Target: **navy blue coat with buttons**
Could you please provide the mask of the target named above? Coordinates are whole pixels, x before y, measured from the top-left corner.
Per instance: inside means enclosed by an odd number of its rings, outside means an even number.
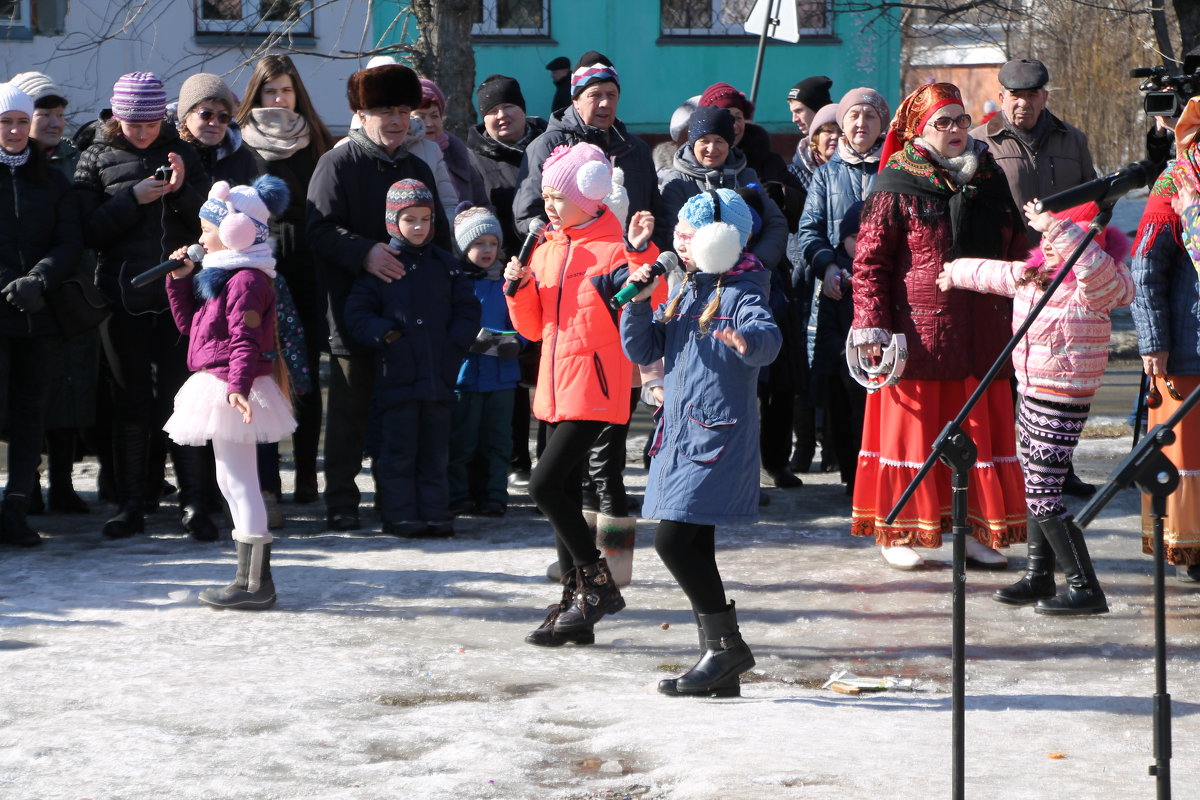
[[[664,405],[656,412],[657,422],[651,449],[652,457],[642,514],[646,518],[709,525],[753,523],[759,515],[759,423],[756,391],[759,369],[774,361],[783,340],[769,307],[770,273],[750,256],[722,278],[720,303],[705,335],[699,332],[699,318],[717,289],[717,274],[698,273],[680,284],[672,294],[685,293],[671,321],[661,319],[670,301],[653,315],[648,302],[627,304],[621,319],[622,344],[630,360],[646,365],[665,357]],[[746,354],[739,354],[710,334],[720,328],[735,328],[747,340]]]
[[[470,280],[462,271],[460,262],[435,244],[417,248],[394,241],[390,244],[400,250],[406,276],[388,283],[364,271],[354,284],[345,306],[344,318],[349,333],[356,343],[379,351],[373,401],[383,408],[409,401],[451,401],[460,364],[479,330],[481,310]],[[401,335],[390,343],[384,340],[392,330]]]

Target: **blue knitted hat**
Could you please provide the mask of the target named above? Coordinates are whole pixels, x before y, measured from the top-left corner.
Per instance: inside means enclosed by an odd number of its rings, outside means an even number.
[[[750,208],[742,198],[733,190],[721,188],[714,190],[720,200],[719,221],[715,212],[712,191],[703,192],[690,198],[679,211],[678,218],[685,221],[697,230],[716,221],[727,223],[736,228],[739,234],[741,247],[745,248],[753,229],[753,218]]]

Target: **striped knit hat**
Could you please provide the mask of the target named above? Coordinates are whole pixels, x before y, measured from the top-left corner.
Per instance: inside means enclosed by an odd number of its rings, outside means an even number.
[[[65,95],[61,88],[56,85],[50,77],[40,72],[30,71],[14,75],[9,82],[23,91],[31,97],[35,103],[45,98],[58,98],[66,102]]]
[[[398,217],[404,209],[412,207],[424,207],[434,210],[434,198],[432,193],[423,182],[413,179],[406,179],[395,182],[389,189],[386,196],[386,213],[385,222],[388,233],[393,239],[403,240],[398,224]]]
[[[152,72],[135,72],[122,75],[115,84],[110,102],[113,115],[118,120],[129,122],[149,122],[162,121],[165,117],[167,97],[162,81]]]
[[[476,206],[465,209],[456,216],[454,229],[455,239],[460,252],[465,255],[472,244],[483,235],[491,234],[497,237],[498,243],[502,243],[503,237],[499,221],[488,209]]]
[[[570,79],[570,87],[572,99],[578,98],[581,93],[589,86],[595,83],[606,82],[613,82],[620,89],[620,82],[618,72],[609,59],[596,51],[590,51],[583,55],[577,63]]]

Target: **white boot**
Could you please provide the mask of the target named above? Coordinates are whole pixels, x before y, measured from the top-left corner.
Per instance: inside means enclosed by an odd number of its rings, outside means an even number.
[[[923,557],[912,548],[907,546],[881,546],[882,555],[891,567],[901,570],[914,570],[922,567],[925,563]]]
[[[981,543],[973,536],[967,536],[965,542],[967,560],[976,566],[986,569],[1002,570],[1008,567],[1008,560],[1005,555]]]
[[[620,587],[628,586],[631,582],[637,517],[615,517],[600,513],[596,517],[596,542],[601,554],[607,561],[615,582]]]

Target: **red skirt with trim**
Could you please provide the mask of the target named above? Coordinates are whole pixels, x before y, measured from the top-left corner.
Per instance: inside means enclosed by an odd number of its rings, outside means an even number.
[[[933,442],[948,422],[955,417],[979,383],[975,377],[957,381],[907,380],[868,395],[853,497],[851,533],[857,536],[873,536],[879,545],[940,548],[943,534],[952,531],[950,469],[939,461],[921,483],[892,526],[884,520],[932,450]],[[968,511],[974,537],[989,547],[998,548],[1026,541],[1026,509],[1022,475],[1017,453],[1013,400],[1008,381],[993,382],[967,419],[964,428],[976,444],[978,457],[969,474]]]
[[[1187,566],[1200,564],[1200,412],[1193,408],[1175,428],[1176,442],[1163,448],[1163,453],[1180,472],[1180,484],[1167,500],[1167,515],[1164,519],[1164,545],[1167,563]],[[1164,381],[1158,380],[1158,388],[1162,397],[1161,406],[1148,411],[1149,428],[1162,423],[1178,410],[1183,401],[1172,398]],[[1153,530],[1148,497],[1143,496],[1142,540],[1144,553],[1153,554]],[[1181,398],[1186,398],[1200,383],[1200,376],[1169,376]]]

